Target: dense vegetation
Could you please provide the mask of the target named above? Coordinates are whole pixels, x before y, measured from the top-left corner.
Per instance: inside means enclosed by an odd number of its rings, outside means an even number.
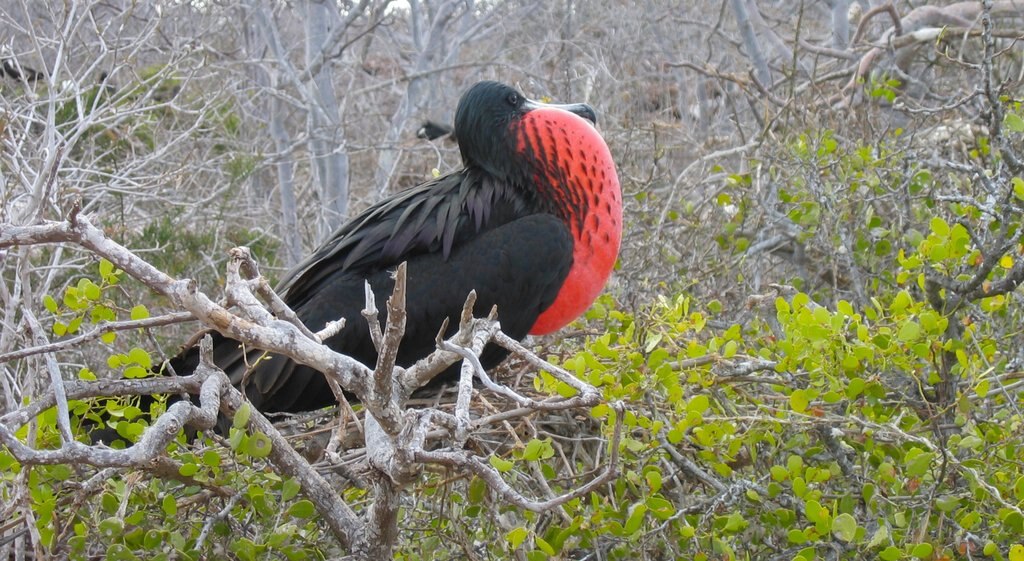
[[[398,488],[395,559],[992,559],[1024,561],[1024,365],[1018,285],[1024,278],[1024,138],[1022,13],[1011,1],[873,5],[868,2],[799,3],[743,0],[695,3],[528,2],[255,2],[232,8],[206,3],[38,3],[7,1],[0,20],[14,31],[5,59],[44,70],[47,80],[5,79],[0,90],[0,256],[2,435],[41,453],[27,462],[7,439],[0,448],[0,532],[0,551],[12,559],[279,559],[338,558],[348,553],[316,494],[284,467],[271,435],[253,428],[257,414],[242,405],[229,433],[190,440],[182,431],[158,458],[127,467],[104,467],[93,447],[71,458],[57,408],[40,406],[63,378],[69,400],[73,435],[86,443],[90,424],[108,418],[121,438],[134,441],[167,409],[162,402],[143,412],[136,398],[102,391],[102,380],[154,380],[152,372],[197,326],[176,302],[87,244],[25,243],[24,228],[89,215],[105,236],[174,278],[191,277],[215,301],[228,280],[229,248],[246,244],[271,280],[355,208],[459,164],[455,145],[414,139],[421,119],[449,120],[460,89],[483,77],[515,82],[530,95],[590,102],[600,110],[602,131],[615,155],[627,201],[626,237],[615,279],[585,318],[556,336],[529,343],[548,366],[522,353],[494,373],[499,381],[537,400],[581,395],[558,374],[565,370],[601,392],[597,406],[522,411],[508,398],[482,389],[473,399],[474,430],[464,445],[488,471],[425,460],[408,482],[382,482],[366,447],[361,407],[279,419],[276,426],[360,519],[369,521],[388,484]],[[507,489],[543,503],[599,478],[611,461],[614,479],[546,510],[523,508]],[[414,404],[453,412],[452,396]],[[435,451],[456,445],[435,435]]]

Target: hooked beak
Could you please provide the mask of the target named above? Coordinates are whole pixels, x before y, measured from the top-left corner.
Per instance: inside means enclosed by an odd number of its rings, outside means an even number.
[[[595,126],[597,118],[596,111],[589,105],[585,103],[563,104],[555,104],[545,103],[533,100],[526,100],[523,107],[528,111],[541,108],[554,108],[567,111],[577,115],[585,119]]]

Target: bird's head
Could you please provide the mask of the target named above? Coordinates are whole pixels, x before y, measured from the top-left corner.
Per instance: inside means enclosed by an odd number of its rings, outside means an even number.
[[[464,93],[458,105],[455,117],[455,131],[465,167],[478,166],[497,178],[508,180],[526,180],[519,175],[530,172],[521,166],[518,156],[521,149],[521,143],[517,136],[517,131],[522,122],[532,112],[538,111],[546,113],[555,112],[563,115],[567,126],[583,126],[586,120],[592,128],[596,123],[596,114],[593,108],[584,103],[570,104],[551,104],[530,100],[513,87],[498,82],[484,81],[476,84]]]

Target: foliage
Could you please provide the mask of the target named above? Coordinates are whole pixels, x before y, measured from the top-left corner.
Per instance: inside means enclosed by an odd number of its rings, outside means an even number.
[[[1024,115],[1019,98],[1020,50],[1008,39],[987,56],[974,32],[918,44],[913,59],[882,34],[846,52],[893,45],[893,61],[854,69],[818,64],[828,53],[796,49],[771,63],[776,84],[752,84],[724,1],[694,17],[692,4],[543,2],[533,11],[493,1],[426,41],[400,10],[369,14],[327,57],[346,96],[337,122],[315,127],[297,50],[270,57],[249,34],[253,15],[208,3],[157,3],[165,13],[89,14],[119,39],[59,37],[65,14],[45,3],[0,13],[11,30],[29,29],[54,44],[72,45],[51,82],[2,84],[0,218],[30,224],[84,207],[117,240],[172,276],[197,278],[210,295],[222,278],[225,248],[251,245],[261,263],[272,264],[290,234],[313,246],[334,221],[320,197],[313,141],[352,158],[353,209],[394,185],[410,184],[459,161],[455,146],[413,144],[410,119],[441,116],[460,88],[481,77],[519,81],[527,91],[568,100],[585,95],[602,111],[601,129],[615,152],[627,201],[627,236],[615,285],[568,335],[543,344],[552,361],[602,389],[609,403],[623,402],[626,431],[615,482],[553,511],[537,513],[514,508],[479,477],[441,469],[418,475],[401,505],[397,559],[975,559],[1024,560],[1024,484],[1019,282],[1024,278],[1024,177],[1017,157],[1024,143]],[[124,559],[328,559],[345,555],[297,481],[271,470],[266,435],[246,433],[238,416],[226,435],[180,436],[152,470],[99,469],[85,465],[20,465],[0,447],[0,508],[21,517],[40,556]],[[142,321],[167,307],[108,263],[68,248],[0,253],[4,323],[0,355],[39,344],[27,318],[38,317],[66,379],[146,378],[183,339],[181,329],[107,329],[115,322]],[[603,466],[616,409],[603,405],[573,414],[536,415],[472,436],[471,445],[511,486],[542,499],[572,490]],[[357,413],[345,426],[325,425],[321,415],[286,420],[294,442],[362,515],[373,493],[363,480]],[[100,422],[130,442],[168,407],[132,398],[97,398],[70,403],[81,441]],[[45,391],[44,361],[39,355],[3,361],[5,413]],[[801,4],[800,20],[772,19],[801,42],[832,35],[820,6],[838,2]],[[505,380],[541,397],[573,392],[542,370],[514,365]],[[60,445],[55,409],[19,429],[17,438],[46,450]],[[278,201],[285,164],[294,164],[298,221],[288,222]],[[294,10],[271,14],[288,44],[303,45]],[[336,430],[348,438],[339,458],[324,455],[325,433]],[[485,392],[480,415],[513,407]],[[376,176],[388,150],[398,154],[382,186]],[[275,116],[295,138],[271,139]],[[32,8],[32,24],[8,22]],[[483,29],[475,43],[456,32]]]

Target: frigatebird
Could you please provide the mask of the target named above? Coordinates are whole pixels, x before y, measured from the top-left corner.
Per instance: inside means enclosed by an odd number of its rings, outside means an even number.
[[[28,66],[20,65],[15,59],[5,58],[0,61],[0,77],[7,77],[15,81],[19,81],[34,82],[45,78],[45,74]]]
[[[361,312],[364,306],[364,283],[368,281],[380,303],[393,291],[392,273],[400,263],[407,262],[407,328],[398,350],[397,364],[406,367],[435,350],[435,337],[446,318],[452,318],[452,332],[470,290],[477,291],[475,314],[484,315],[495,305],[503,332],[514,338],[554,332],[580,316],[600,293],[615,264],[622,232],[622,207],[619,181],[608,147],[596,129],[596,112],[587,104],[551,105],[529,100],[513,87],[488,80],[474,85],[460,98],[454,122],[463,168],[377,202],[339,228],[331,237],[280,281],[277,291],[310,329],[321,330],[328,322],[344,318],[347,326],[324,343],[372,367],[378,357]],[[242,350],[237,342],[215,335],[214,359],[237,385],[245,378],[244,390],[255,407],[266,412],[308,411],[336,403],[322,373],[278,355],[256,360],[263,352],[255,349]],[[170,362],[178,375],[190,373],[199,358],[196,350],[187,350]],[[486,369],[497,365],[508,353],[491,344],[480,359]]]
[[[456,139],[453,128],[449,126],[433,121],[427,119],[416,132],[416,137],[427,140],[434,140],[439,138],[446,137],[454,141]]]

